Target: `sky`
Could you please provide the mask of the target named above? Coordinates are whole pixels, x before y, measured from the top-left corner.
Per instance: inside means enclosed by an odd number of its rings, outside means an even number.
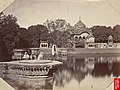
[[[18,22],[20,26],[28,28],[27,27],[31,26],[29,25],[43,24],[47,19],[51,20],[50,19],[54,20],[55,19],[64,19],[69,23],[72,25],[76,24],[78,22],[79,18],[80,17],[81,17],[81,21],[86,24],[87,27],[91,27],[95,25],[99,25],[114,26],[118,24],[120,24],[120,9],[119,4],[120,6],[120,0],[15,0],[14,2],[5,9],[3,10],[5,14],[12,14],[18,18]]]

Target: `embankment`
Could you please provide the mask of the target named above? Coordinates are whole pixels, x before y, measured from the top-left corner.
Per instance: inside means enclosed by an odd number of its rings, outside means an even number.
[[[119,49],[117,48],[108,48],[110,49],[106,48],[102,49],[95,48],[91,49],[85,48],[74,48],[73,51],[70,51],[69,54],[90,54],[88,53],[93,54],[107,54],[105,53],[110,54],[120,54],[120,47]]]
[[[106,48],[94,48],[90,49],[86,48],[73,48],[72,50],[68,50],[68,55],[69,54],[107,54],[105,53],[110,54],[120,54],[120,48],[108,48],[110,49]],[[41,52],[44,52],[44,54],[51,54],[52,49],[51,48],[48,48],[44,49],[40,49]],[[66,50],[68,49],[62,48],[58,48],[58,52],[60,52],[62,50]]]

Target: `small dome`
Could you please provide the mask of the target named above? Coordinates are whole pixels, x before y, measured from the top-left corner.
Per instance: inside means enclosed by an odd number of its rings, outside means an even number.
[[[108,40],[113,40],[113,39],[112,35],[109,35]]]

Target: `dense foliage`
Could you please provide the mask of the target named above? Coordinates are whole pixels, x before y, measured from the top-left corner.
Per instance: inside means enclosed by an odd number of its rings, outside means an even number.
[[[90,28],[92,31],[95,38],[95,42],[105,42],[105,44],[108,40],[109,35],[112,35],[113,37],[114,42],[118,42],[116,43],[120,42],[120,25],[117,25],[113,27],[113,30],[111,27],[101,26],[94,26]]]
[[[1,43],[0,41],[1,45],[0,44],[1,52],[0,50],[1,53],[1,57],[6,57],[3,59],[6,59],[6,61],[11,59],[12,54],[12,50],[15,48],[15,44],[19,41],[18,34],[18,32],[17,32],[19,28],[19,25],[15,22],[17,22],[17,18],[11,15],[5,15],[2,13],[0,13],[0,35]]]

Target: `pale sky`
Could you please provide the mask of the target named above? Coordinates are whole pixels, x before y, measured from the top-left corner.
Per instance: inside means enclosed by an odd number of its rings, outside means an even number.
[[[74,25],[78,20],[80,16],[81,18],[81,19],[86,25],[86,26],[90,27],[94,25],[100,25],[113,26],[117,24],[120,24],[120,0],[16,0],[16,1],[9,6],[9,7],[4,10],[4,13],[8,14],[12,14],[15,15],[18,19],[18,21],[19,25],[23,27],[27,27],[33,24],[42,24],[48,19],[55,19],[59,18],[60,19],[64,19],[72,25]]]

